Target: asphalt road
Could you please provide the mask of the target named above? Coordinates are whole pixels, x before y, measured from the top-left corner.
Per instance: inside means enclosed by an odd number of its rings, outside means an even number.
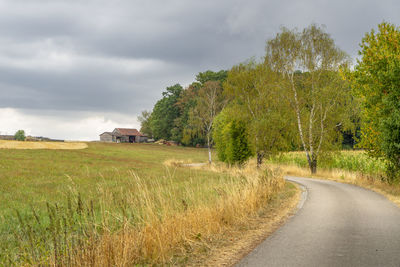
[[[356,186],[329,181],[294,177],[287,177],[288,180],[298,183],[306,188],[303,198],[304,202],[296,214],[288,222],[269,237],[241,261],[237,266],[395,266],[400,267],[400,209],[381,195],[374,192]]]

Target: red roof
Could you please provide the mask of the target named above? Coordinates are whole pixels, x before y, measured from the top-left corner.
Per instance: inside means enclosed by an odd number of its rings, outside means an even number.
[[[136,129],[122,128],[116,128],[116,129],[121,135],[126,136],[145,136]]]

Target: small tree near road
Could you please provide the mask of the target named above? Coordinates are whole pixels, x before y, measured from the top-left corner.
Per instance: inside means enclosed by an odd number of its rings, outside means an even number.
[[[15,140],[20,141],[25,141],[26,137],[25,135],[25,131],[23,130],[18,130],[15,134],[14,136]]]

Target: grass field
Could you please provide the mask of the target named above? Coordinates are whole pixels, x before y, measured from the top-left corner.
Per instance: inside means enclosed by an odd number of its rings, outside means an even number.
[[[201,149],[142,144],[116,144],[90,143],[88,148],[79,150],[17,149],[0,149],[0,241],[0,265],[18,265],[57,264],[63,266],[76,265],[97,266],[101,265],[158,264],[183,264],[188,261],[188,255],[206,249],[213,238],[233,225],[245,227],[248,217],[256,214],[283,189],[294,190],[286,187],[282,175],[272,171],[260,173],[253,168],[238,169],[216,168],[185,168],[164,162],[207,162],[207,150]]]

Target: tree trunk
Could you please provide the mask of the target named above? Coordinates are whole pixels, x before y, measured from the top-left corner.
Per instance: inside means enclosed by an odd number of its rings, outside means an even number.
[[[208,156],[209,157],[208,159],[210,165],[212,163],[211,152],[210,141],[210,137],[211,136],[207,135],[208,152]]]
[[[260,168],[261,167],[264,156],[264,152],[258,151],[257,154],[257,168]]]
[[[317,159],[313,159],[309,161],[309,165],[311,172],[311,174],[316,174],[317,172]]]

